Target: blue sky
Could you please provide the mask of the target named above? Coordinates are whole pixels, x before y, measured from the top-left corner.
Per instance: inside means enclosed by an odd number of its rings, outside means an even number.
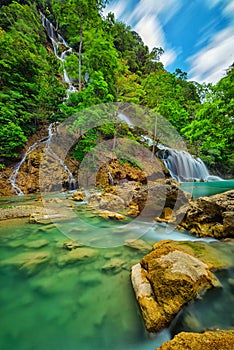
[[[110,0],[104,14],[111,12],[115,13],[115,18],[132,27],[142,38],[145,44],[151,49],[154,47],[162,47],[165,52],[161,59],[166,69],[173,73],[177,67],[189,73],[189,80],[194,80],[201,83],[206,82],[215,83],[225,75],[225,71],[234,62],[234,0]]]

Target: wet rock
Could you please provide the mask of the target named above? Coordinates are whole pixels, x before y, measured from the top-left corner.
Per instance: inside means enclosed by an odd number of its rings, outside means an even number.
[[[180,350],[185,349],[204,350],[232,350],[234,342],[234,330],[218,330],[216,331],[207,331],[203,333],[182,332],[177,335],[171,340],[164,343],[157,350]]]
[[[129,239],[124,242],[124,245],[132,249],[140,251],[142,254],[146,254],[150,252],[152,250],[152,246],[146,242],[140,239],[132,240],[133,239]]]
[[[104,264],[102,268],[102,271],[106,273],[116,274],[118,273],[126,267],[125,265],[126,265],[125,261],[124,261],[121,259],[117,258],[113,258]]]
[[[220,283],[211,271],[211,268],[218,268],[226,263],[219,255],[219,250],[214,249],[216,255],[214,257],[208,248],[209,253],[207,257],[204,253],[205,248],[198,245],[193,241],[191,246],[189,242],[175,242],[169,241],[161,241],[153,246],[154,250],[143,258],[140,263],[132,267],[131,274],[132,283],[141,312],[145,323],[146,329],[150,332],[157,332],[168,326],[172,320],[185,304],[203,293],[208,289],[215,287],[221,287]],[[197,258],[202,255],[202,259]]]
[[[42,240],[37,240],[29,242],[27,242],[23,245],[28,248],[38,249],[48,245],[49,243],[50,242],[44,239],[40,239]]]
[[[114,194],[110,193],[105,193],[101,194],[95,193],[97,194],[94,194],[90,197],[89,204],[95,208],[97,208],[112,211],[120,211],[124,209],[125,207],[124,200],[118,196]]]
[[[64,219],[65,217],[64,215],[60,214],[44,214],[32,213],[29,218],[29,222],[31,223],[40,224],[46,224],[46,225],[52,222],[54,221],[52,220]]]
[[[28,205],[29,206],[24,205],[17,206],[6,208],[0,208],[0,220],[4,220],[18,218],[22,218],[29,217],[34,213],[42,215],[45,214],[45,209],[41,207]]]
[[[81,201],[85,201],[86,199],[86,197],[85,192],[81,191],[77,191],[73,194],[72,199],[75,201],[79,201],[77,202]]]
[[[43,265],[49,261],[50,257],[49,253],[45,252],[30,252],[28,253],[23,253],[8,259],[4,260],[0,263],[2,267],[3,266],[10,266],[15,267],[25,272],[29,275],[31,275],[37,272],[41,269]]]
[[[191,197],[190,195],[185,192],[181,190],[175,185],[169,185],[165,182],[163,183],[155,184],[143,187],[140,190],[133,194],[133,198],[129,204],[129,207],[133,205],[137,207],[142,217],[146,219],[150,218],[155,219],[159,217],[164,219],[164,221],[169,220],[170,216],[174,210],[176,210],[183,205],[187,206]]]
[[[79,243],[74,241],[70,241],[68,242],[64,242],[63,244],[63,248],[68,250],[70,251],[74,249],[76,249],[82,246],[83,245]]]
[[[101,217],[105,219],[110,219],[119,220],[117,221],[126,219],[127,218],[123,215],[115,212],[112,212],[107,210],[103,210],[105,211],[100,211],[96,213]]]
[[[177,228],[183,228],[198,236],[203,237],[209,236],[216,238],[223,238],[227,237],[234,236],[234,190],[208,197],[202,197],[194,201],[194,200],[190,202],[187,208],[182,207],[175,212],[175,217],[178,219],[182,212],[184,214],[182,220]]]
[[[90,248],[82,247],[84,248],[80,248],[74,249],[70,251],[66,254],[59,256],[57,260],[59,266],[63,266],[68,264],[72,264],[83,261],[89,261],[89,260],[94,258],[99,254],[98,250]]]

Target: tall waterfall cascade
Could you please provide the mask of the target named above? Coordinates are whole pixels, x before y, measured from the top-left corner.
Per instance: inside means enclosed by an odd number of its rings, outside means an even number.
[[[157,146],[159,150],[157,152],[155,156],[161,159],[166,167],[169,171],[171,176],[180,182],[195,181],[219,181],[223,179],[217,176],[210,175],[208,170],[205,164],[200,158],[196,158],[188,152],[184,150],[174,150],[168,147],[158,144]]]
[[[71,93],[77,92],[78,91],[74,85],[73,86],[72,82],[69,77],[67,71],[65,67],[65,62],[67,57],[72,54],[72,49],[64,39],[56,30],[52,24],[45,16],[41,11],[40,14],[42,20],[42,24],[45,29],[47,34],[51,41],[53,46],[54,53],[59,60],[61,61],[63,69],[63,76],[64,82],[68,84],[67,95],[66,99],[68,99]]]
[[[16,193],[16,194],[20,196],[24,195],[23,191],[20,188],[17,184],[17,178],[19,171],[26,160],[28,155],[37,148],[40,144],[45,144],[45,149],[47,154],[58,161],[63,170],[68,174],[68,189],[75,189],[77,186],[77,182],[73,175],[62,159],[51,149],[51,144],[53,136],[56,130],[59,123],[55,122],[56,123],[51,123],[48,128],[48,137],[45,139],[40,140],[35,142],[34,144],[30,146],[24,154],[20,162],[16,165],[11,174],[9,178],[12,187]]]

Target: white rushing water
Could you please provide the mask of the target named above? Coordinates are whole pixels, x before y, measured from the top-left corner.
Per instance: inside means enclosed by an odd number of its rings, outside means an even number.
[[[68,175],[68,186],[70,186],[73,190],[76,186],[76,181],[73,175],[62,159],[51,149],[51,145],[53,136],[56,130],[59,123],[55,122],[56,123],[51,123],[48,128],[48,138],[37,141],[32,145],[28,148],[28,149],[24,154],[20,162],[16,165],[11,174],[9,178],[10,183],[16,194],[20,196],[24,195],[23,191],[20,188],[17,183],[17,178],[19,171],[26,160],[28,155],[33,151],[41,144],[45,144],[45,150],[48,155],[53,158],[57,160],[63,169]]]
[[[59,60],[61,61],[63,69],[63,76],[64,82],[68,84],[67,95],[66,99],[68,99],[71,93],[77,92],[77,88],[73,85],[71,80],[68,75],[67,71],[65,67],[65,62],[67,57],[73,53],[72,49],[64,39],[56,30],[52,24],[45,16],[41,11],[40,14],[42,20],[42,24],[46,31],[52,43],[53,47],[54,53]]]
[[[200,158],[196,158],[188,152],[184,150],[175,150],[160,144],[156,146],[160,149],[156,154],[157,157],[161,159],[166,167],[169,171],[171,176],[180,182],[189,181],[197,181],[201,180],[206,181],[214,181],[223,180],[217,176],[211,176],[205,164]]]

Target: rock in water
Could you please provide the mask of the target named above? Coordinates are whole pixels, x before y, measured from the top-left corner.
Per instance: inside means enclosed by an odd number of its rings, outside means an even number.
[[[167,240],[154,244],[154,250],[143,258],[140,263],[132,267],[131,274],[132,283],[136,296],[145,324],[147,330],[154,333],[159,331],[168,326],[172,320],[185,304],[212,287],[220,286],[220,283],[210,270],[211,267],[217,267],[223,265],[213,258],[212,264],[208,261],[198,259],[196,255],[200,255],[203,248],[193,242],[191,246],[186,242],[175,242]],[[211,253],[209,250],[209,258]]]
[[[185,210],[185,214],[183,207],[178,210],[175,214],[177,218],[177,222],[180,222],[179,228],[184,228],[194,234],[201,237],[208,236],[216,238],[222,238],[227,237],[234,236],[234,190],[231,190],[224,193],[218,194],[208,197],[202,197],[196,200],[191,201],[189,205]],[[183,219],[181,222],[178,219],[181,214],[183,214]]]
[[[185,349],[208,350],[233,350],[234,342],[234,330],[228,330],[222,331],[218,330],[216,331],[209,331],[202,333],[182,332],[177,335],[171,340],[164,343],[161,346],[158,350],[180,350]]]

